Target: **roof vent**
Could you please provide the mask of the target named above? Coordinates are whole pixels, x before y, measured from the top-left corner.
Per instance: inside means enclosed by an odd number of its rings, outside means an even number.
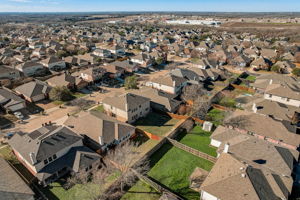
[[[246,174],[243,173],[242,172],[241,177],[246,178]]]

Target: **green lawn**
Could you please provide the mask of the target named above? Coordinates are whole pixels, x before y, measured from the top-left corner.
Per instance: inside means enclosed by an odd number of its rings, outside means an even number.
[[[78,184],[67,190],[65,190],[59,182],[54,182],[49,186],[45,188],[40,188],[45,195],[46,195],[49,200],[58,200],[56,199],[63,200],[80,200],[84,199],[87,200],[91,199],[92,195],[90,194],[92,190],[94,194],[100,194],[100,192],[99,185],[93,184],[85,185],[85,186]]]
[[[170,117],[163,115],[157,113],[151,112],[144,118],[139,119],[135,124],[136,127],[145,131],[159,136],[163,136],[164,135],[173,128],[173,126],[180,120],[170,118]]]
[[[73,96],[77,98],[80,98],[85,96],[88,95],[83,93],[77,92],[71,94],[73,95]]]
[[[219,110],[214,108],[215,109],[210,110],[207,115],[206,118],[206,120],[210,121],[216,126],[220,125],[221,124],[222,124],[226,112],[224,111]]]
[[[172,190],[180,194],[190,200],[199,200],[199,193],[194,191],[189,188],[189,178],[192,173],[197,166],[208,171],[210,171],[213,165],[213,163],[201,158],[195,156],[182,150],[175,147],[169,144],[164,144],[160,150],[151,157],[151,165],[153,165],[152,169],[149,171],[148,175],[171,189]]]
[[[216,148],[209,146],[210,142],[210,138],[211,132],[209,132],[203,131],[201,127],[200,126],[196,126],[188,133],[181,133],[180,137],[181,137],[179,141],[184,144],[200,151],[208,154],[215,157],[217,156],[216,149]]]
[[[128,192],[120,199],[123,200],[157,200],[160,198],[161,194],[160,195],[157,191],[147,184],[141,181],[138,181],[135,185],[130,188]]]
[[[103,105],[100,105],[96,107],[91,110],[95,110],[100,112],[104,112],[104,108]]]
[[[98,195],[100,195],[100,192],[103,191],[103,187],[108,188],[111,184],[117,180],[121,173],[117,172],[113,172],[108,178],[107,176],[107,181],[105,185],[94,184],[90,183],[85,185],[80,184],[76,184],[76,185],[67,190],[66,190],[62,187],[62,183],[59,181],[53,183],[48,186],[48,187],[44,188],[40,187],[41,191],[42,190],[49,200],[91,200]],[[102,187],[102,189],[98,188]]]
[[[247,76],[246,80],[253,81],[253,83],[256,79],[256,76],[248,75],[250,76]]]

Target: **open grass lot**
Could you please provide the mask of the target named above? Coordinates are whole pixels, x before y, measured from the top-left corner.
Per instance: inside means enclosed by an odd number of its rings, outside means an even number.
[[[194,191],[189,188],[189,178],[192,173],[197,166],[208,171],[210,171],[213,165],[213,163],[201,158],[195,156],[182,150],[175,147],[169,144],[164,144],[159,151],[152,156],[150,162],[152,167],[148,174],[148,175],[186,198],[190,200],[199,200],[199,193]]]
[[[180,121],[179,120],[170,118],[170,117],[153,112],[151,112],[144,118],[139,119],[135,124],[136,127],[150,133],[160,136],[164,136],[167,132],[171,130],[176,123]]]
[[[147,184],[141,181],[138,181],[134,186],[129,189],[126,194],[122,196],[121,200],[157,200],[160,198],[161,194],[157,192],[157,191]]]
[[[220,125],[221,124],[222,124],[226,112],[224,111],[219,110],[214,108],[215,109],[212,109],[207,113],[206,120],[210,121],[216,126]]]
[[[200,126],[196,126],[188,133],[184,133],[184,132],[180,134],[178,139],[180,142],[184,144],[200,151],[208,154],[215,157],[217,156],[216,149],[216,148],[209,146],[210,142],[210,138],[211,132],[209,132],[203,131],[201,127]]]

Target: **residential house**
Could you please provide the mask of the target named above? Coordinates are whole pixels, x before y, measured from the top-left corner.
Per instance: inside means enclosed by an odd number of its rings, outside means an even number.
[[[254,68],[255,69],[259,70],[261,69],[265,70],[269,70],[269,69],[272,64],[270,61],[263,57],[260,57],[251,62],[250,66]]]
[[[148,54],[143,53],[139,54],[130,58],[131,61],[135,63],[137,63],[141,66],[147,68],[145,67],[149,67],[153,65],[155,61],[155,59],[151,59],[149,55],[149,54]]]
[[[211,64],[209,62],[206,58],[202,59],[198,59],[193,62],[193,67],[196,67],[202,69],[207,69],[212,68]]]
[[[32,81],[19,86],[14,89],[16,92],[17,93],[23,97],[28,101],[31,102],[35,102],[46,99],[49,97],[49,93],[51,90],[53,88],[44,82],[38,80],[34,80]]]
[[[293,180],[291,176],[290,162],[293,161],[293,155],[287,160],[281,156],[285,156],[286,151],[284,148],[276,150],[276,154],[272,156],[271,151],[264,149],[263,153],[268,154],[268,159],[265,163],[272,161],[274,167],[280,165],[284,165],[287,174],[281,174],[280,171],[274,171],[272,166],[265,166],[264,161],[260,156],[261,152],[256,151],[255,147],[247,151],[247,149],[242,147],[246,153],[253,155],[254,160],[248,160],[238,155],[226,153],[226,149],[220,156],[201,186],[201,200],[230,200],[232,199],[247,200],[251,199],[256,200],[264,199],[266,200],[283,199],[287,200],[292,190]],[[276,160],[277,156],[282,158],[280,160]],[[252,150],[259,153],[257,156]]]
[[[16,133],[8,142],[17,158],[38,180],[40,184],[47,185],[65,175],[69,173],[75,173],[81,170],[88,171],[94,167],[98,167],[100,162],[100,156],[87,147],[83,146],[82,137],[78,135],[69,128],[62,126],[47,125],[28,133]]]
[[[90,82],[94,82],[99,80],[103,77],[106,72],[107,72],[105,68],[101,67],[89,67],[89,68],[84,70],[80,72],[80,77],[84,80],[90,83]]]
[[[175,113],[178,109],[181,103],[181,101],[175,99],[176,95],[174,95],[161,91],[151,88],[147,87],[143,87],[138,90],[132,90],[129,92],[147,98],[151,99],[150,100],[150,106],[152,109],[161,111],[166,112],[170,112]]]
[[[146,83],[146,87],[147,86],[161,90],[167,93],[179,95],[182,89],[186,84],[187,86],[187,81],[185,78],[179,77],[169,74],[167,74],[167,75],[156,78]]]
[[[22,109],[26,107],[25,100],[24,100],[12,91],[4,87],[3,87],[1,88],[0,89],[0,107],[3,111],[7,112],[6,111],[14,112]]]
[[[98,111],[94,111],[86,112],[83,111],[75,115],[70,116],[65,122],[64,124],[70,128],[75,132],[81,135],[85,138],[85,143],[93,149],[97,149],[105,150],[112,145],[116,145],[128,140],[130,137],[134,135],[135,131],[135,127],[123,122],[121,122],[112,117],[108,116],[105,114]]]
[[[107,72],[108,73],[110,74],[110,77],[114,78],[119,77],[125,73],[125,69],[121,67],[115,65],[109,64],[108,65],[104,65],[103,67]]]
[[[125,72],[131,73],[136,72],[139,70],[140,64],[138,64],[128,60],[123,60],[125,61],[116,61],[109,64],[112,65],[113,65],[120,68],[123,68]]]
[[[20,78],[20,72],[17,70],[8,66],[4,65],[0,65],[0,79],[6,79],[15,80],[19,78]]]
[[[137,95],[129,93],[127,93],[119,96],[113,97],[107,97],[102,101],[104,108],[105,111],[111,116],[115,117],[120,121],[124,122],[131,123],[135,122],[138,118],[145,117],[150,111],[150,99]]]
[[[293,88],[298,85],[299,85],[300,81],[296,78],[291,76],[284,76],[280,74],[267,74],[265,75],[261,75],[256,78],[255,82],[250,84],[255,90],[262,92],[264,92],[266,89],[270,84],[270,82],[273,84],[277,84],[286,85],[289,87]],[[295,89],[297,89],[296,87]]]
[[[56,71],[61,70],[66,68],[66,63],[62,60],[56,57],[52,56],[46,59],[41,61],[41,64],[46,67],[50,70],[52,70]]]
[[[58,87],[56,86],[62,87],[64,86],[70,89],[71,90],[78,90],[82,89],[88,85],[88,82],[84,80],[80,77],[74,76],[67,74],[62,74],[58,76],[55,76],[51,78],[46,81],[49,85],[53,87]]]
[[[296,133],[298,133],[299,129],[289,121],[281,120],[277,120],[270,117],[255,113],[247,111],[236,110],[231,117],[235,118],[239,118],[246,122],[242,126],[236,129],[241,132],[251,134],[259,138],[267,141],[273,143],[278,144],[286,148],[293,149],[298,149],[300,142],[300,135]],[[268,126],[265,125],[268,124]]]
[[[96,49],[91,53],[96,56],[108,58],[112,56],[112,55],[111,51],[110,51],[106,49]]]
[[[27,61],[29,62],[22,63],[16,66],[16,70],[17,69],[22,72],[26,76],[32,76],[40,74],[45,72],[45,69],[43,65],[34,61]]]
[[[34,193],[31,189],[24,181],[19,175],[4,158],[0,157],[0,198],[4,200],[34,200]]]
[[[300,87],[297,86],[291,87],[287,85],[277,84],[273,84],[271,78],[270,83],[266,88],[264,95],[264,98],[269,100],[279,102],[284,104],[293,106],[298,107],[300,107]]]

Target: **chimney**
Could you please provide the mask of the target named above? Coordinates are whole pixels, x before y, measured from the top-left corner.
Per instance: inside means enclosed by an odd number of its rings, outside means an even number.
[[[226,143],[224,146],[224,150],[223,151],[224,153],[228,153],[230,145],[228,144],[230,143]]]
[[[274,80],[270,79],[269,84],[270,85],[274,82],[272,81]]]
[[[101,136],[99,136],[99,144],[101,145],[105,144],[103,142],[103,137]]]
[[[35,153],[32,152],[28,155],[30,155],[30,158],[33,165],[36,163],[37,163],[36,156],[35,158]]]
[[[114,135],[115,140],[119,140],[119,139],[118,135],[119,137],[118,129],[118,125],[116,122],[114,128],[115,128]]]
[[[252,109],[254,113],[257,113],[257,110],[256,103],[253,103]]]

